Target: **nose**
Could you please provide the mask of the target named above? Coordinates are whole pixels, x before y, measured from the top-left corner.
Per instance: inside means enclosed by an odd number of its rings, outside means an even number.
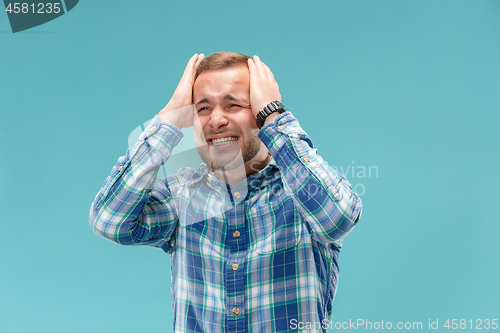
[[[211,113],[210,117],[209,124],[212,129],[217,130],[223,127],[228,125],[228,120],[223,109],[217,106],[218,107],[215,107]]]

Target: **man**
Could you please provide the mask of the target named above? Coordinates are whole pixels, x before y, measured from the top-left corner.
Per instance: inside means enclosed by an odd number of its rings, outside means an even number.
[[[170,101],[140,136],[138,141],[117,163],[92,205],[89,221],[96,233],[114,242],[125,245],[142,244],[159,247],[172,255],[172,291],[175,332],[290,332],[309,323],[310,331],[326,331],[337,284],[339,251],[343,240],[356,224],[361,213],[361,202],[345,178],[327,165],[316,152],[311,141],[292,114],[282,104],[278,86],[270,69],[256,56],[251,58],[240,54],[220,52],[206,58],[201,54],[191,58]],[[204,162],[198,169],[182,168],[177,174],[156,180],[157,171],[183,136],[180,129],[193,126],[197,148]]]

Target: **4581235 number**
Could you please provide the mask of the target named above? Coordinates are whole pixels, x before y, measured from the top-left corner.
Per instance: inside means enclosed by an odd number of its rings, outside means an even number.
[[[21,13],[28,14],[26,13],[41,14],[48,14],[53,13],[57,14],[61,12],[60,3],[39,3],[35,5],[34,3],[29,4],[27,3],[10,3],[6,8],[6,12],[16,14]]]
[[[472,319],[468,320],[464,319],[448,319],[443,326],[448,329],[498,329],[499,325],[498,324],[498,319],[476,319],[475,321]]]

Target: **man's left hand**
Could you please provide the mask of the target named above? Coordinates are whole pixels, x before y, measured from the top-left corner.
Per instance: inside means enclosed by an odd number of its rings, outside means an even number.
[[[250,101],[253,113],[255,117],[266,105],[273,101],[281,101],[281,97],[278,84],[274,78],[273,74],[267,65],[263,63],[257,55],[252,58],[248,59],[248,63],[250,74]]]

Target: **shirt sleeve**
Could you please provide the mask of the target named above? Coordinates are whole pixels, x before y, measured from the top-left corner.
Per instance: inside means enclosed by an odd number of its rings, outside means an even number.
[[[89,224],[95,233],[118,244],[127,245],[136,245],[141,244],[154,246],[162,248],[168,253],[169,249],[169,239],[175,229],[178,219],[177,207],[174,198],[176,189],[179,188],[179,179],[175,176],[170,176],[166,179],[156,180],[157,173],[162,164],[168,159],[173,149],[183,136],[182,132],[172,124],[161,121],[156,115],[140,136],[136,144],[127,150],[126,155],[119,158],[91,206],[89,217]]]
[[[263,126],[258,135],[261,140],[267,147],[275,161],[281,173],[285,189],[291,193],[296,205],[311,229],[313,239],[323,243],[333,243],[340,247],[343,240],[352,230],[360,218],[362,207],[361,199],[353,190],[347,179],[336,170],[330,167],[318,154],[306,132],[301,128],[298,122],[290,112],[285,112],[277,117],[274,121]]]

